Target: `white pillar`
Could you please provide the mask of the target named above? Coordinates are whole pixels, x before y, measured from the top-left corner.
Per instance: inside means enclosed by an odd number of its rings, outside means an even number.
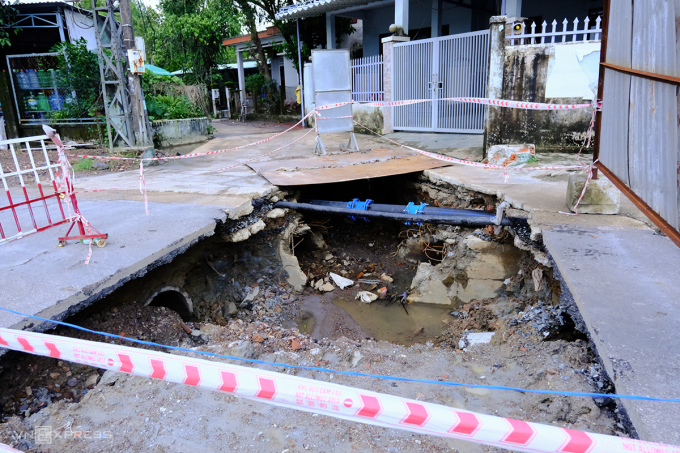
[[[504,16],[492,16],[490,19],[490,36],[489,65],[487,81],[487,90],[486,97],[492,99],[503,99],[503,78],[505,63],[505,30],[507,18]],[[502,107],[491,106],[487,106],[485,112],[485,129],[484,134],[483,157],[487,157],[487,152],[490,146],[499,144],[500,130],[502,123]]]
[[[409,0],[395,0],[395,24],[403,29],[405,35],[408,35],[409,31]]]
[[[522,0],[505,0],[506,5],[506,10],[504,14],[505,15],[510,18],[515,17],[522,17],[521,11],[522,7]]]
[[[326,26],[327,42],[326,49],[336,49],[336,35],[335,16],[328,12],[326,14]]]
[[[441,36],[442,18],[442,0],[432,0],[431,31],[431,36],[432,38]]]
[[[240,99],[241,105],[246,105],[245,79],[243,61],[243,52],[237,50],[237,67],[238,81],[240,93]]]
[[[62,11],[63,11],[61,7],[57,8],[56,20],[58,27],[61,41],[64,42],[66,41],[65,37],[63,20],[62,19]]]

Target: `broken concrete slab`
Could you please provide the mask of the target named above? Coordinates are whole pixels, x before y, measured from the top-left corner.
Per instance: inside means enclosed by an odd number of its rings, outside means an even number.
[[[620,210],[621,198],[621,193],[611,182],[602,176],[597,179],[592,179],[588,182],[586,173],[575,173],[569,175],[566,198],[569,209],[573,212],[588,214],[618,214]],[[585,193],[582,193],[587,181],[588,185]],[[582,194],[583,198],[578,202]]]
[[[281,259],[283,267],[282,274],[287,273],[286,281],[293,287],[295,291],[302,291],[307,282],[307,277],[300,268],[297,257],[288,252],[285,247],[284,242],[279,243],[279,255]]]
[[[254,208],[250,199],[238,206],[224,210],[227,212],[229,220],[233,220],[252,213]]]
[[[593,227],[573,228],[556,227],[543,230],[544,241],[563,278],[563,297],[572,296],[587,327],[589,335],[618,393],[664,398],[678,398],[677,377],[680,357],[680,294],[677,290],[680,251],[668,238],[645,229]],[[628,400],[619,401],[626,410],[641,439],[672,444],[680,444],[680,405],[670,403]]]

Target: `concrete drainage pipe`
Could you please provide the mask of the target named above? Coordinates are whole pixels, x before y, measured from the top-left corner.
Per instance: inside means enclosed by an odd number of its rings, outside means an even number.
[[[171,286],[168,286],[161,289],[155,293],[145,302],[144,306],[162,306],[177,312],[184,321],[188,321],[191,317],[193,313],[193,303],[190,297],[185,291],[180,288]]]

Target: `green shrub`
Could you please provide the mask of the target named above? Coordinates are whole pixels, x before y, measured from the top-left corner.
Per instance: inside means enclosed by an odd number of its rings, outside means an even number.
[[[81,38],[73,44],[66,42],[56,44],[51,50],[58,53],[57,81],[60,86],[66,88],[67,92],[75,92],[76,96],[70,99],[70,93],[65,95],[69,98],[65,101],[61,110],[51,112],[50,117],[54,119],[71,118],[88,118],[104,112],[103,100],[101,93],[101,81],[97,54],[88,51],[85,38]]]
[[[93,160],[88,158],[84,158],[79,160],[76,164],[72,165],[73,170],[78,172],[80,171],[84,171],[93,170]]]
[[[165,119],[174,119],[195,118],[203,116],[203,112],[197,107],[185,96],[174,96],[156,95],[154,96],[146,96],[147,100],[147,109],[150,121]]]

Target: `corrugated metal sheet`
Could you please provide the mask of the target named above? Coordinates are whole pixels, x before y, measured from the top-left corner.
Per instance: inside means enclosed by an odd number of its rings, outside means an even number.
[[[680,166],[678,101],[677,86],[638,77],[633,77],[607,69],[605,76],[605,86],[603,97],[600,160],[655,211],[677,230],[680,226],[679,171]],[[678,29],[680,22],[680,0],[649,0],[636,2],[631,6],[631,0],[612,1],[607,48],[607,63],[642,71],[678,77],[680,73],[680,50],[677,43]]]
[[[281,8],[275,17],[280,20],[287,20],[305,17],[309,17],[322,14],[329,11],[334,11],[354,6],[359,6],[374,2],[375,0],[308,0],[292,5],[288,5]]]
[[[629,127],[630,173],[630,186],[653,210],[657,212],[675,228],[678,228],[677,173],[677,157],[678,141],[677,126],[678,116],[676,86],[669,84],[633,77],[631,81],[630,99],[631,103]],[[632,68],[648,72],[677,76],[676,27],[677,14],[680,10],[680,2],[676,0],[648,0],[644,2],[635,2],[634,7],[632,59]],[[675,2],[679,2],[677,12]]]
[[[601,123],[600,160],[626,184],[630,184],[628,169],[628,126],[630,81],[632,76],[611,70],[606,70],[604,79],[603,108]],[[607,62],[620,66],[630,68],[631,64],[632,29],[632,4],[628,1],[617,2],[609,13],[609,26],[607,56]]]

